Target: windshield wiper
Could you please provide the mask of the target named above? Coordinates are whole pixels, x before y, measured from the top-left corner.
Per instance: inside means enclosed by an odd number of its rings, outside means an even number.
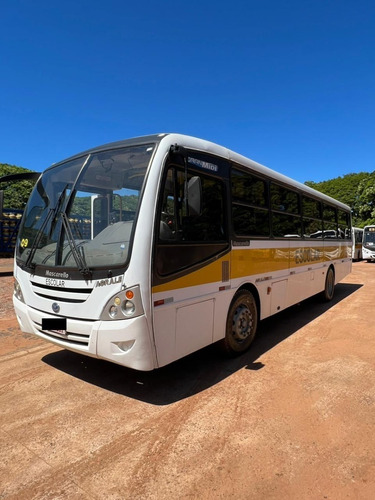
[[[88,268],[84,253],[83,247],[78,247],[73,236],[71,229],[70,223],[66,213],[62,212],[61,215],[62,222],[73,257],[76,262],[78,268],[80,273],[85,277],[91,277],[92,271]]]
[[[65,195],[68,185],[68,183],[62,191],[56,203],[55,207],[50,209],[38,232],[36,237],[30,249],[30,251],[25,263],[25,267],[31,270],[34,270],[36,266],[35,263],[32,263],[32,260],[38,247],[43,234],[43,232],[52,216],[53,214],[53,219],[55,219],[59,209],[60,209],[61,203]],[[51,230],[52,232],[52,227]]]
[[[38,232],[36,237],[31,247],[25,263],[25,267],[31,270],[34,270],[36,265],[32,261],[34,257],[36,250],[38,247],[43,234],[43,232],[47,224],[51,218],[55,211],[54,209],[50,209]]]

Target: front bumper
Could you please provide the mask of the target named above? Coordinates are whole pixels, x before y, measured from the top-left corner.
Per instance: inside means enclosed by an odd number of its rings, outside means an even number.
[[[43,339],[66,349],[93,357],[103,359],[131,368],[144,371],[152,370],[157,367],[149,329],[144,315],[135,318],[116,321],[85,321],[67,318],[67,331],[42,331],[42,319],[58,317],[29,307],[14,296],[13,301],[19,325],[22,331],[34,334]]]
[[[362,256],[364,260],[375,260],[375,249],[374,251],[363,248]]]

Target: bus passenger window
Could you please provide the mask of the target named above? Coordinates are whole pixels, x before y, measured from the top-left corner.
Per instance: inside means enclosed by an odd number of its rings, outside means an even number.
[[[274,237],[279,238],[298,238],[302,236],[301,219],[295,216],[273,212],[272,217],[272,232]]]
[[[320,220],[304,218],[303,221],[303,234],[305,238],[322,238],[322,221]]]
[[[306,196],[302,196],[302,213],[304,217],[316,219],[321,219],[321,205],[319,201]]]
[[[278,238],[298,238],[302,237],[302,228],[300,212],[300,207],[299,194],[296,192],[279,185],[271,182],[270,189],[272,216],[272,236]]]
[[[232,193],[232,197],[234,201],[242,202],[250,205],[264,208],[268,207],[268,197],[266,181],[246,172],[241,171],[233,168],[231,177]]]
[[[335,207],[329,205],[323,204],[323,237],[326,239],[334,239],[339,237],[338,233],[337,220],[337,213]]]
[[[159,239],[191,242],[206,241],[223,241],[226,237],[226,231],[224,215],[225,211],[224,196],[224,183],[220,180],[203,175],[193,175],[189,171],[187,182],[185,182],[185,172],[170,167],[167,174],[162,199],[162,207],[160,219],[160,228]],[[201,194],[201,204],[199,212],[194,208],[188,198],[187,186],[200,178]]]
[[[268,204],[268,195],[267,182],[263,179],[247,172],[233,168],[231,175],[232,203],[232,212],[233,230],[236,236],[240,236],[247,237],[251,236],[256,237],[269,237],[270,231]]]
[[[269,237],[269,215],[268,210],[264,210],[246,206],[242,206],[238,204],[234,204],[232,210],[233,228],[236,235],[241,236]]]
[[[338,210],[338,225],[339,237],[343,239],[351,239],[351,231],[350,226],[351,228],[350,219],[350,214],[341,210]]]
[[[223,180],[194,170],[188,170],[187,178],[184,170],[174,166],[169,168],[165,179],[160,201],[158,231],[158,240],[156,256],[156,270],[159,276],[166,276],[183,270],[198,263],[203,262],[226,250],[228,246],[228,237],[226,207],[226,187]],[[190,188],[194,183],[194,189]],[[193,198],[189,200],[189,196]]]
[[[322,223],[321,204],[318,200],[302,195],[302,204],[303,226],[303,236],[306,238],[323,238]]]
[[[299,202],[299,198],[298,193],[285,188],[272,182],[270,187],[271,199],[271,208],[274,210],[286,212],[292,214],[298,215],[300,213]]]

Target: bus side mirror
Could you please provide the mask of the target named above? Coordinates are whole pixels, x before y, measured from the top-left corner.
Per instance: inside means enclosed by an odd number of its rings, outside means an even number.
[[[201,178],[197,176],[190,178],[188,184],[187,195],[189,211],[189,215],[200,215],[201,211],[202,193]]]

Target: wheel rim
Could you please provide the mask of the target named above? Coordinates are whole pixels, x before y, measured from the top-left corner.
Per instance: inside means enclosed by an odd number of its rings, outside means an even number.
[[[250,310],[245,304],[242,304],[237,307],[233,316],[233,325],[232,330],[234,339],[239,343],[243,342],[251,335],[253,328],[253,317]]]

